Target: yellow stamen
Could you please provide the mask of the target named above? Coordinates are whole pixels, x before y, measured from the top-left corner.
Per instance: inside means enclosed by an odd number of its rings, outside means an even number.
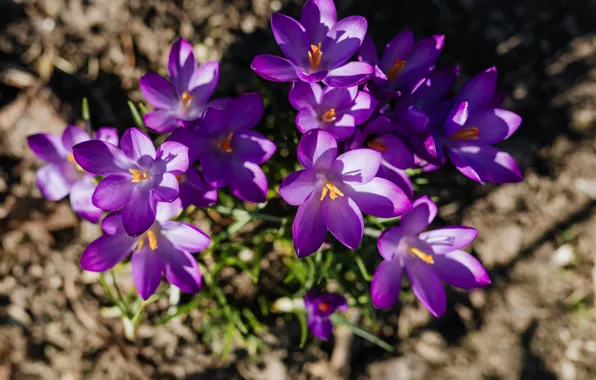
[[[325,122],[332,122],[336,120],[336,112],[334,108],[332,108],[325,112],[321,118],[322,121]]]
[[[475,127],[463,127],[465,128],[461,128],[458,132],[454,134],[451,138],[455,140],[478,140],[479,138],[478,133],[479,135],[479,129]]]
[[[367,146],[372,149],[382,153],[383,151],[384,153],[387,149],[386,145],[380,141],[376,140],[371,140],[373,141],[368,142]]]
[[[432,256],[428,254],[425,253],[417,248],[413,247],[412,246],[409,250],[409,251],[416,256],[426,263],[430,264],[434,264],[434,260]]]
[[[336,199],[340,196],[344,196],[343,192],[338,189],[334,184],[329,181],[328,181],[322,191],[322,195],[320,199],[322,202],[328,193],[332,201]]]
[[[190,106],[196,97],[197,96],[191,96],[189,92],[187,91],[185,91],[182,95],[182,102],[184,110],[187,110]]]
[[[325,313],[329,311],[330,310],[330,306],[329,304],[324,302],[320,302],[317,307],[319,311]]]
[[[75,164],[75,166],[78,171],[85,172],[85,170],[77,163],[76,162],[73,154],[69,154],[67,157],[67,161],[71,163]]]
[[[231,141],[233,137],[233,132],[230,132],[227,138],[226,139],[219,142],[218,145],[221,149],[228,153],[232,152]]]
[[[397,59],[395,63],[389,70],[386,74],[386,75],[389,80],[393,80],[394,78],[398,76],[405,66],[406,62],[405,60],[401,60]]]
[[[318,43],[318,45],[311,45],[310,48],[311,49],[308,53],[309,62],[311,66],[312,69],[315,70],[319,68],[322,58],[323,53],[321,50],[321,43]]]
[[[140,251],[144,246],[146,240],[150,241],[149,242],[149,246],[152,251],[156,250],[158,248],[157,239],[155,233],[150,229],[144,234],[143,234],[138,242],[136,247],[136,251]]]
[[[134,183],[135,183],[139,182],[148,178],[148,174],[135,169],[129,169],[129,172],[133,174],[133,179],[130,181]]]

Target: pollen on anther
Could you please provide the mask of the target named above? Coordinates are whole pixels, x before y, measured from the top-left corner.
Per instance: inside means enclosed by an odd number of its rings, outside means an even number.
[[[393,80],[394,78],[398,76],[405,66],[406,62],[405,60],[401,60],[399,58],[389,70],[386,75],[389,80]]]
[[[134,169],[129,169],[129,172],[134,175],[131,181],[131,182],[136,183],[140,182],[140,181],[148,178],[148,174],[146,172],[142,172],[138,170]]]
[[[434,260],[432,256],[426,253],[425,253],[419,249],[412,246],[409,250],[412,254],[416,256],[426,263],[429,264],[434,264]]]
[[[373,140],[369,142],[368,141],[367,146],[370,148],[377,151],[382,153],[386,151],[387,150],[387,146],[382,142],[378,140]]]
[[[478,140],[479,138],[479,128],[473,127],[465,127],[463,128],[462,128],[454,134],[451,138],[455,140]]]
[[[308,51],[308,57],[311,68],[314,70],[318,69],[321,63],[323,53],[321,50],[321,43],[318,43],[318,45],[311,45],[310,47],[310,51]]]
[[[332,122],[336,120],[337,118],[336,112],[334,108],[332,108],[330,109],[324,113],[321,119],[324,122]]]

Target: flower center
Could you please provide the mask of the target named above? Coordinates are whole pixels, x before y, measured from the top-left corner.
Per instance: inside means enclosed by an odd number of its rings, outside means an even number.
[[[332,122],[336,120],[337,116],[336,117],[336,112],[334,108],[331,108],[322,115],[321,120],[324,122]]]
[[[317,307],[319,311],[325,313],[329,311],[331,307],[330,306],[328,303],[324,302],[320,302]]]
[[[322,195],[320,199],[322,202],[328,193],[332,201],[336,199],[340,196],[344,196],[343,192],[338,189],[334,184],[329,181],[328,181],[322,191]]]
[[[382,142],[378,140],[373,140],[369,142],[368,141],[367,146],[370,148],[377,151],[382,153],[386,151],[387,149],[386,145]]]
[[[454,134],[451,138],[455,140],[478,140],[479,129],[475,127],[466,127],[462,128]]]
[[[403,69],[407,61],[398,59],[394,64],[389,70],[386,75],[389,80],[393,80],[394,78],[398,76]]]
[[[148,178],[148,174],[145,172],[140,171],[135,169],[129,169],[129,172],[133,174],[133,178],[132,178],[131,182],[136,183],[137,183]]]
[[[226,139],[219,142],[218,145],[221,149],[227,153],[228,153],[232,152],[231,141],[233,137],[233,132],[230,132]]]
[[[145,243],[145,239],[149,241],[149,246],[152,251],[156,250],[158,247],[157,243],[157,239],[155,234],[151,229],[146,232],[146,233],[142,235],[138,243],[137,244],[136,251],[140,251],[143,247]]]
[[[321,44],[319,41],[318,45],[311,45],[310,47],[310,51],[308,51],[308,56],[311,67],[314,70],[318,69],[320,65],[323,53],[321,50]]]
[[[74,164],[77,170],[83,172],[85,172],[85,170],[77,163],[76,162],[73,154],[72,153],[67,156],[67,161]]]
[[[183,175],[178,175],[174,176],[176,177],[178,183],[182,183],[184,179]]]
[[[192,103],[196,98],[196,96],[191,96],[191,94],[187,91],[185,91],[182,95],[182,102],[184,110],[187,111],[190,106]]]
[[[434,264],[434,260],[432,256],[426,253],[425,253],[419,249],[414,247],[410,247],[412,248],[409,248],[410,253],[416,256],[426,263],[429,264]]]

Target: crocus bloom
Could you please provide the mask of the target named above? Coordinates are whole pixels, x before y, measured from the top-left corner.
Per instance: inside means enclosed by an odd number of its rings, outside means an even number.
[[[183,208],[193,205],[199,208],[206,208],[214,205],[217,201],[217,190],[208,185],[203,177],[195,167],[189,166],[187,172],[176,176],[179,183],[179,197],[182,203]]]
[[[343,244],[353,250],[359,246],[363,235],[363,212],[382,218],[396,217],[410,210],[411,203],[407,195],[395,184],[385,179],[376,177],[382,158],[378,151],[370,149],[355,149],[338,156],[337,142],[330,133],[320,130],[314,130],[304,134],[298,146],[298,160],[305,168],[286,177],[280,187],[280,194],[285,201],[292,205],[299,206],[293,225],[293,240],[298,257],[305,257],[317,251],[323,243],[327,229]]]
[[[360,16],[347,17],[337,22],[337,14],[333,0],[307,0],[302,12],[300,22],[279,13],[274,13],[271,18],[271,25],[275,39],[286,58],[266,54],[255,57],[251,66],[256,73],[267,80],[282,82],[315,82],[322,81],[327,85],[333,87],[348,87],[358,85],[367,81],[373,73],[373,67],[363,62],[345,62],[354,55],[361,45],[367,30],[367,20]]]
[[[105,234],[90,244],[83,253],[80,264],[84,270],[95,272],[103,272],[109,270],[132,254],[131,260],[133,281],[141,297],[146,300],[154,293],[159,285],[163,273],[169,282],[187,293],[198,293],[201,285],[201,276],[199,267],[191,253],[202,251],[209,246],[211,240],[203,231],[190,224],[169,220],[182,210],[180,199],[170,203],[159,203],[156,208],[156,220],[144,234],[135,237],[131,236],[124,230],[122,210],[107,215],[101,223]]]
[[[359,60],[375,67],[375,71],[372,77],[373,86],[379,90],[379,94],[383,97],[391,96],[391,92],[397,89],[402,89],[428,75],[433,68],[438,57],[444,45],[445,35],[437,35],[423,39],[414,44],[414,37],[411,31],[405,30],[395,36],[387,45],[379,61],[377,51],[370,36],[366,35],[359,52]]]
[[[349,142],[348,147],[351,150],[360,148],[366,146],[381,153],[381,164],[377,176],[382,178],[386,178],[400,187],[410,198],[413,197],[413,186],[405,170],[413,166],[414,161],[414,157],[410,147],[396,132],[395,127],[389,119],[382,116],[380,116],[368,122],[362,130],[357,130],[353,139]]]
[[[78,144],[73,149],[75,161],[84,169],[92,174],[105,176],[93,193],[92,200],[94,205],[104,210],[114,211],[123,208],[122,216],[124,228],[129,235],[136,236],[146,232],[156,220],[156,202],[171,202],[179,196],[179,186],[176,176],[185,173],[189,166],[187,146],[174,142],[165,142],[156,150],[150,138],[137,128],[130,128],[124,134],[120,142],[121,149],[110,143],[92,140]]]
[[[89,133],[71,124],[64,131],[61,138],[51,134],[44,133],[28,136],[28,143],[33,152],[48,164],[37,170],[37,184],[43,196],[48,199],[54,201],[59,200],[70,194],[70,200],[73,210],[84,219],[94,223],[98,222],[101,216],[102,210],[94,206],[91,200],[93,192],[97,184],[93,176],[86,172],[75,163],[72,147],[80,142],[91,140]],[[96,132],[95,139],[107,141],[117,144],[118,140],[117,131],[113,128],[103,127]]]
[[[140,80],[140,88],[147,101],[157,109],[146,114],[144,120],[148,128],[160,133],[168,133],[174,131],[179,124],[199,119],[209,105],[208,101],[216,88],[219,78],[219,63],[214,61],[206,62],[198,67],[194,55],[192,45],[185,40],[181,38],[172,46],[169,57],[168,68],[169,80],[156,73],[150,73],[143,76]]]
[[[308,327],[315,336],[322,340],[327,341],[332,334],[332,324],[330,320],[331,315],[337,310],[342,312],[347,311],[348,307],[345,297],[337,294],[325,292],[320,292],[313,288],[304,296],[305,308],[308,313],[308,317],[307,321]]]
[[[477,229],[463,226],[451,226],[423,232],[436,216],[438,206],[425,195],[415,200],[413,210],[401,218],[400,226],[384,230],[378,241],[378,249],[384,260],[376,269],[371,285],[371,294],[373,303],[376,308],[389,308],[398,300],[404,270],[408,278],[415,295],[434,316],[439,317],[446,311],[446,296],[441,280],[453,286],[465,289],[471,289],[486,286],[491,283],[488,274],[476,258],[461,249],[470,244],[477,235]]]
[[[447,116],[442,133],[441,140],[448,152],[451,160],[458,170],[467,177],[481,183],[488,182],[505,183],[518,182],[523,179],[520,169],[512,156],[505,152],[499,150],[491,145],[509,138],[517,130],[522,121],[520,116],[512,112],[494,107],[502,102],[502,94],[495,91],[497,83],[497,73],[496,68],[491,68],[471,79],[461,90],[454,99],[454,105]]]
[[[200,159],[203,177],[210,186],[216,189],[229,185],[234,195],[245,201],[259,203],[265,201],[268,187],[267,179],[259,165],[268,160],[276,150],[276,145],[264,136],[252,130],[262,117],[264,110],[264,105],[261,96],[253,93],[243,95],[233,100],[222,110],[211,108],[207,109],[199,130],[181,129],[177,131],[170,137],[168,141],[177,141],[190,147],[190,161]]]
[[[346,139],[353,135],[356,126],[362,124],[371,117],[377,103],[366,91],[359,91],[358,87],[340,88],[327,87],[323,90],[318,83],[296,82],[290,91],[289,100],[292,106],[299,111],[295,121],[300,132],[304,133],[310,130],[317,129],[325,130],[333,135],[338,141]]]

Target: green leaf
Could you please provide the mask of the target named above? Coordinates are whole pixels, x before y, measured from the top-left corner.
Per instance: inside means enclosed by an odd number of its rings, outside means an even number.
[[[381,339],[377,337],[368,331],[352,323],[343,317],[337,314],[333,314],[330,319],[333,323],[339,325],[343,325],[351,329],[354,334],[361,337],[378,346],[389,352],[393,352],[394,348],[390,345]]]
[[[297,312],[296,315],[300,324],[301,330],[300,348],[303,348],[306,342],[306,341],[308,334],[306,315],[304,312]]]
[[[84,121],[88,121],[90,120],[90,116],[88,100],[86,97],[83,97],[82,102],[82,117]]]
[[[127,103],[131,112],[136,127],[144,131],[146,131],[146,127],[141,116],[138,111],[133,102],[129,100]]]
[[[362,275],[365,280],[370,282],[371,281],[371,277],[366,268],[365,264],[362,259],[359,255],[356,255],[355,258],[357,265]]]

